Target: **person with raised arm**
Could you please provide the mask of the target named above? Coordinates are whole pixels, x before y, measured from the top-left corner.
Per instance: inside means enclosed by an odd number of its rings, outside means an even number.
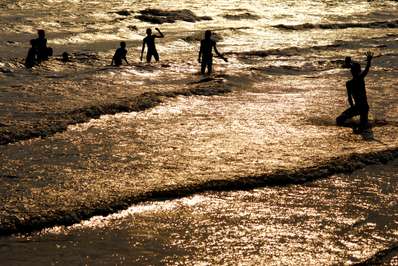
[[[147,36],[143,39],[143,43],[142,48],[140,59],[142,61],[145,48],[146,45],[147,47],[147,52],[146,59],[147,63],[150,63],[152,59],[153,56],[157,63],[159,60],[159,55],[156,48],[155,41],[156,38],[164,38],[164,34],[157,28],[155,28],[159,35],[153,34],[152,35],[152,31],[149,27],[146,31]]]
[[[368,116],[369,108],[366,92],[365,85],[365,78],[368,74],[373,56],[373,53],[367,51],[366,56],[367,63],[363,72],[359,63],[350,61],[350,58],[347,58],[345,64],[347,64],[350,68],[352,76],[351,80],[347,81],[346,85],[347,91],[348,102],[350,106],[347,110],[344,111],[341,115],[336,118],[336,124],[340,126],[344,125],[348,119],[358,115],[360,116],[360,123],[358,128],[354,128],[354,132],[359,133],[368,128],[369,128]]]

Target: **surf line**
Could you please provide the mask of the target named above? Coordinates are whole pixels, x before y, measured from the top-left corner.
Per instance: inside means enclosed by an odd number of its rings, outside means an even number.
[[[20,220],[18,214],[10,216],[0,217],[0,236],[6,236],[17,233],[28,233],[55,226],[67,226],[81,222],[95,216],[106,216],[119,211],[124,210],[135,204],[151,201],[160,201],[176,199],[206,192],[217,191],[241,191],[270,186],[277,186],[300,185],[317,180],[329,177],[338,174],[348,174],[370,165],[385,164],[392,160],[398,158],[398,147],[380,151],[365,153],[356,153],[331,159],[316,165],[299,169],[285,170],[277,170],[271,173],[248,176],[243,176],[229,179],[219,180],[211,180],[168,188],[153,189],[139,194],[124,196],[114,199],[110,202],[101,201],[90,204],[91,206],[78,209],[60,210],[43,210],[43,213],[27,213],[27,215]]]

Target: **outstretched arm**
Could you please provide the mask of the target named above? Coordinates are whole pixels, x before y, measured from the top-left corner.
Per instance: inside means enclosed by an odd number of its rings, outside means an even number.
[[[145,48],[145,41],[143,41],[143,43],[140,57],[140,61],[142,61],[143,57],[143,55]]]
[[[157,29],[157,32],[161,35],[156,35],[157,38],[164,38],[164,34],[161,32],[159,28],[155,28],[156,31]]]
[[[213,44],[215,45],[213,45],[215,53],[226,62],[228,62],[227,58],[224,57],[218,50],[216,46],[216,43]]]
[[[361,78],[362,76],[363,78],[367,76],[366,75],[368,74],[371,64],[371,61],[373,57],[373,53],[369,52],[368,52],[365,54],[367,58],[366,57],[367,63],[365,69],[361,74]]]

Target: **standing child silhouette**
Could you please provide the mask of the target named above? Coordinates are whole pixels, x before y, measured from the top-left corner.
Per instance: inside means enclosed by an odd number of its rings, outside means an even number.
[[[198,62],[201,63],[201,74],[205,74],[206,67],[208,71],[208,75],[212,73],[213,56],[212,51],[214,47],[214,49],[215,53],[226,62],[228,62],[228,61],[217,49],[216,45],[216,41],[212,40],[211,38],[211,34],[212,34],[210,30],[205,31],[205,38],[201,41],[199,54],[198,58]]]
[[[159,35],[152,34],[152,31],[149,27],[146,31],[147,36],[143,39],[143,43],[142,48],[140,59],[142,62],[143,57],[144,49],[145,51],[145,46],[147,46],[147,53],[146,60],[149,64],[151,61],[153,55],[157,63],[159,60],[159,56],[156,47],[155,42],[155,38],[164,38],[164,36],[162,32],[157,28],[155,28]]]
[[[39,62],[45,61],[49,59],[50,56],[52,56],[53,52],[52,48],[48,47],[47,46],[47,40],[45,37],[45,31],[41,29],[39,30],[38,31],[38,38],[36,38],[37,52],[37,58]]]

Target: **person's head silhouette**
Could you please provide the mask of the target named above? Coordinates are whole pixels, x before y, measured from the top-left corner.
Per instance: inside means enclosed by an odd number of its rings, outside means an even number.
[[[120,41],[120,46],[121,48],[125,48],[126,46],[126,44],[123,40],[121,43]]]
[[[39,38],[44,38],[45,36],[45,31],[41,29],[37,31],[38,33]]]
[[[359,63],[355,62],[354,61],[351,65],[351,73],[353,77],[358,77],[361,73],[361,67]]]
[[[211,38],[211,34],[212,34],[210,30],[206,30],[205,33],[205,39],[210,39]]]
[[[149,28],[146,30],[146,34],[149,36],[152,34],[152,30]]]

